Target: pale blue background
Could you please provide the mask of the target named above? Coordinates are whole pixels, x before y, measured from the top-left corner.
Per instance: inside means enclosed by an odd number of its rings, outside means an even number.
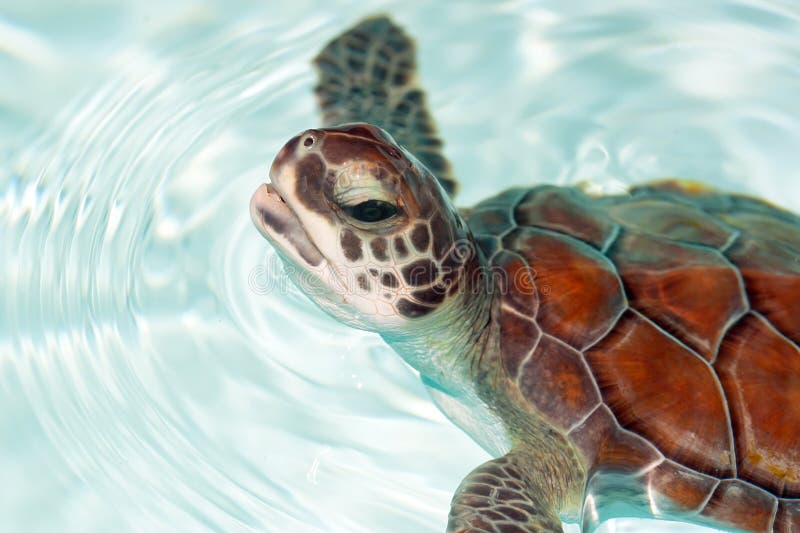
[[[800,11],[794,1],[623,1],[387,2],[156,2],[1,1],[0,6],[0,485],[0,531],[124,531],[441,532],[450,496],[462,476],[488,456],[432,407],[415,375],[373,335],[350,330],[323,315],[283,279],[271,249],[250,224],[246,206],[278,148],[292,133],[317,124],[309,60],[326,41],[365,14],[388,11],[418,38],[422,79],[464,191],[458,201],[466,205],[511,184],[590,182],[596,191],[619,192],[628,184],[666,176],[684,176],[763,196],[791,209],[800,210],[800,39]],[[606,531],[656,531],[650,522],[616,521]]]

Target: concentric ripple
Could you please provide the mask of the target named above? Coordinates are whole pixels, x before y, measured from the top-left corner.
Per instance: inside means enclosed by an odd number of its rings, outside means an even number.
[[[248,221],[249,195],[264,178],[273,155],[289,136],[317,123],[309,58],[332,36],[370,11],[357,2],[201,4],[186,0],[166,8],[155,2],[109,5],[10,7],[0,18],[0,375],[0,531],[259,531],[414,532],[443,530],[451,493],[465,473],[488,457],[435,410],[415,376],[375,335],[350,330],[322,314],[286,280],[276,256]],[[630,0],[611,7],[579,1],[472,3],[385,2],[380,5],[419,37],[421,74],[464,192],[460,200],[466,205],[509,185],[588,180],[599,191],[616,191],[633,182],[676,174],[763,196],[800,211],[800,74],[795,67],[800,53],[800,13],[771,2],[716,2],[659,8],[648,2]],[[617,531],[642,523],[616,521]]]

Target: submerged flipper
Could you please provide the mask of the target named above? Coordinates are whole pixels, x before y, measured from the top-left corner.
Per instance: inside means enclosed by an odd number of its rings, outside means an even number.
[[[555,511],[551,494],[543,493],[544,486],[535,489],[524,479],[521,472],[527,467],[519,461],[524,460],[523,456],[512,451],[505,456],[488,461],[474,470],[464,479],[453,497],[447,529],[447,533],[563,533],[562,524]]]
[[[442,154],[442,142],[437,135],[435,126],[426,106],[425,95],[417,85],[415,78],[416,71],[414,42],[386,16],[376,16],[365,19],[330,42],[313,61],[320,75],[316,91],[322,109],[324,126],[334,126],[350,122],[365,122],[381,127],[387,131],[433,173],[451,197],[455,194],[457,186],[448,162]]]

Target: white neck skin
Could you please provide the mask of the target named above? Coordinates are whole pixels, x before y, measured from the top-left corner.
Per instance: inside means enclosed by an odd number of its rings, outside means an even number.
[[[491,288],[491,280],[487,280],[487,286],[475,291],[465,291],[420,324],[415,322],[407,331],[382,334],[383,338],[413,367],[419,371],[433,401],[448,418],[469,435],[485,450],[493,456],[503,456],[511,447],[511,442],[504,423],[492,402],[486,400],[486,392],[491,392],[497,361],[490,352],[496,333],[491,324],[493,299]]]
[[[409,321],[408,327],[382,334],[384,339],[405,361],[419,372],[427,384],[441,390],[454,397],[472,397],[476,398],[475,383],[483,370],[479,364],[490,336],[490,322],[492,299],[490,279],[484,279],[480,287],[461,290],[430,315],[422,319]]]

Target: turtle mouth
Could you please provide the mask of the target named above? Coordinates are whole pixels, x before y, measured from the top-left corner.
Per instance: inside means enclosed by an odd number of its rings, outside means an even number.
[[[297,262],[311,266],[318,266],[323,262],[324,258],[305,230],[300,219],[278,190],[273,183],[263,183],[253,194],[250,204],[250,213],[252,221],[261,234],[281,252]]]

